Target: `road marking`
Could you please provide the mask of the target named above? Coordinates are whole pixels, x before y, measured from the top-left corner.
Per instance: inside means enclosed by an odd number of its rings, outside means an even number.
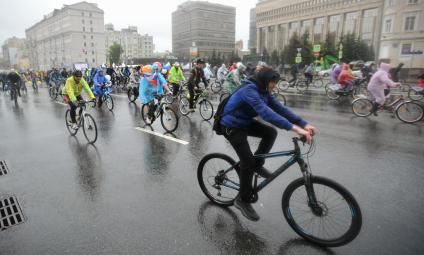
[[[181,144],[186,145],[190,143],[176,138],[172,137],[156,132],[146,129],[138,127],[135,127],[134,129],[147,133],[158,136],[159,137],[173,141]]]
[[[56,101],[55,102],[55,103],[60,104],[65,106],[69,105],[68,104]]]
[[[110,95],[118,97],[127,98],[127,95],[111,94]]]

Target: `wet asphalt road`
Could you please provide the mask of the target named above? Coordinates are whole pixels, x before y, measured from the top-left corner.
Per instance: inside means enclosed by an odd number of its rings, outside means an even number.
[[[424,218],[424,122],[413,125],[404,124],[385,113],[376,118],[357,118],[352,115],[347,101],[329,102],[324,96],[288,95],[288,106],[318,128],[317,150],[310,162],[314,174],[328,177],[340,183],[353,193],[361,207],[363,215],[362,231],[352,243],[339,248],[323,249],[303,241],[287,224],[281,211],[281,196],[285,186],[302,175],[295,165],[259,194],[259,201],[254,205],[262,219],[258,222],[249,222],[233,207],[225,209],[212,205],[202,193],[197,182],[196,171],[199,160],[208,152],[221,152],[236,155],[225,139],[212,133],[210,122],[202,121],[198,113],[180,119],[180,126],[175,133],[176,137],[190,143],[185,145],[133,129],[140,126],[140,104],[130,104],[124,95],[115,96],[115,109],[112,113],[105,109],[90,109],[97,122],[100,137],[94,146],[88,144],[80,131],[76,137],[71,137],[65,127],[64,114],[67,107],[49,100],[46,88],[42,88],[38,95],[29,90],[28,96],[20,99],[17,107],[4,95],[0,93],[0,160],[6,160],[11,173],[0,177],[0,197],[15,195],[25,216],[25,223],[0,231],[0,254],[424,254]],[[291,149],[291,134],[281,131],[273,150]],[[270,168],[276,167],[279,161],[273,158],[265,164]],[[152,127],[156,132],[164,133],[157,120]],[[252,147],[257,145],[257,140],[251,139]]]

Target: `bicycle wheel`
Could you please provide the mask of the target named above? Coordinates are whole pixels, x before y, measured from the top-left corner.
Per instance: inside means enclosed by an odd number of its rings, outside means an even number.
[[[104,102],[105,102],[107,107],[109,111],[112,111],[114,107],[113,97],[112,99],[111,95],[107,94],[106,93],[103,97]]]
[[[83,116],[82,121],[82,126],[84,135],[89,143],[92,144],[93,144],[96,142],[97,138],[97,128],[96,123],[94,119],[90,114],[87,113]]]
[[[56,89],[54,87],[50,87],[49,90],[49,95],[52,100],[56,100],[57,96]]]
[[[174,100],[174,98],[173,94],[169,93],[167,93],[164,97],[165,102],[168,104],[172,104]]]
[[[307,90],[308,86],[306,82],[307,81],[298,81],[296,85],[297,90],[301,93],[303,93]]]
[[[175,111],[169,107],[167,106],[164,108],[166,109],[161,112],[161,116],[160,116],[162,127],[168,132],[173,132],[177,129],[178,125],[178,117]]]
[[[187,116],[189,113],[189,101],[187,97],[181,97],[181,99],[179,101],[179,110],[182,115]]]
[[[368,99],[364,98],[357,98],[359,99],[355,99],[352,103],[352,110],[355,115],[359,117],[366,117],[370,115],[372,110],[372,101]]]
[[[221,102],[226,98],[230,96],[230,93],[226,92],[222,93],[224,94],[221,94],[219,101]]]
[[[215,81],[215,83],[214,81],[211,85],[211,91],[214,93],[219,93],[222,89],[222,87],[220,83]]]
[[[284,105],[286,105],[286,98],[283,94],[279,93],[273,93],[273,96]]]
[[[324,83],[322,79],[314,79],[313,82],[313,86],[316,88],[320,88],[324,86]]]
[[[338,100],[340,97],[341,96],[337,94],[336,91],[328,87],[326,87],[326,94],[329,99],[334,100]]]
[[[277,84],[278,89],[282,91],[285,91],[289,89],[290,85],[288,81],[284,80],[280,80]]]
[[[74,129],[70,126],[72,126],[72,121],[70,115],[70,109],[68,109],[65,114],[65,122],[67,129],[69,132],[71,136],[77,135],[76,134],[78,131],[78,129]]]
[[[362,214],[359,206],[352,194],[342,186],[334,181],[323,177],[314,176],[310,179],[319,208],[314,209],[311,207],[309,198],[312,194],[307,194],[305,184],[305,178],[300,178],[290,183],[284,192],[282,198],[282,208],[284,216],[289,224],[296,233],[307,240],[319,245],[324,246],[335,247],[344,245],[352,241],[359,234],[362,223]]]
[[[214,111],[212,103],[209,100],[205,99],[199,103],[199,111],[202,118],[207,121],[211,119],[213,116]]]
[[[135,102],[138,96],[136,92],[135,91],[136,88],[134,87],[130,89],[128,89],[127,94],[128,98],[130,102]]]
[[[411,89],[408,90],[408,98],[412,99],[410,100],[418,101],[422,99],[423,99],[424,95],[424,92],[420,93],[415,90],[411,88]]]
[[[361,86],[358,87],[353,89],[352,94],[351,94],[353,98],[357,98],[361,95],[368,96],[368,92],[367,87]]]
[[[398,105],[395,110],[396,115],[398,119],[406,123],[415,123],[423,119],[424,114],[424,110],[423,107],[415,102],[405,101]]]
[[[148,116],[149,110],[149,104],[143,104],[141,111],[142,120],[143,120],[146,125],[151,125],[153,123],[153,119]]]
[[[223,206],[231,206],[239,192],[240,180],[238,173],[239,171],[238,166],[233,167],[236,162],[230,157],[224,154],[218,153],[212,153],[203,157],[199,163],[197,171],[198,182],[203,193],[214,203]]]

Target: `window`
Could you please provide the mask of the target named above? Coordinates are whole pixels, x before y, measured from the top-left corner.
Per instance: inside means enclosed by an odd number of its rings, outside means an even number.
[[[93,57],[92,62],[95,63],[95,59]]]
[[[86,39],[86,35],[83,35],[83,38]]]
[[[418,0],[408,0],[408,4],[417,4],[418,2]]]
[[[85,24],[85,20],[83,18],[82,23],[83,24]]]
[[[386,7],[392,7],[394,4],[394,0],[387,0],[385,1]]]
[[[412,44],[408,43],[410,44],[402,44],[401,53],[401,55],[410,55],[412,48]]]
[[[85,27],[83,27],[83,31],[85,32]]]
[[[414,31],[416,17],[414,16],[409,16],[405,18],[404,29],[404,31]]]
[[[93,23],[93,21],[91,19],[90,22],[91,26]]]
[[[84,16],[84,12],[81,12],[81,15]]]
[[[84,47],[86,47],[86,42],[84,42]]]
[[[92,13],[89,13],[89,17],[92,17]]]
[[[93,32],[93,28],[90,28],[90,32]]]
[[[94,55],[94,51],[92,51],[92,55]]]
[[[94,43],[92,41],[91,46],[92,47],[94,47]]]
[[[392,24],[392,20],[391,19],[387,19],[385,22],[384,28],[384,32],[386,33],[390,33],[391,31]]]
[[[94,38],[92,34],[91,37],[92,40]]]

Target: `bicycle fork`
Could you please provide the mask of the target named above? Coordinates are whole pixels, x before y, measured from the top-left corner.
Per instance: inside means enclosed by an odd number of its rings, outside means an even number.
[[[298,161],[299,165],[305,181],[305,187],[308,199],[308,205],[312,211],[316,216],[322,216],[323,214],[323,210],[319,204],[317,200],[312,181],[312,173],[308,170],[308,166],[301,157]]]

